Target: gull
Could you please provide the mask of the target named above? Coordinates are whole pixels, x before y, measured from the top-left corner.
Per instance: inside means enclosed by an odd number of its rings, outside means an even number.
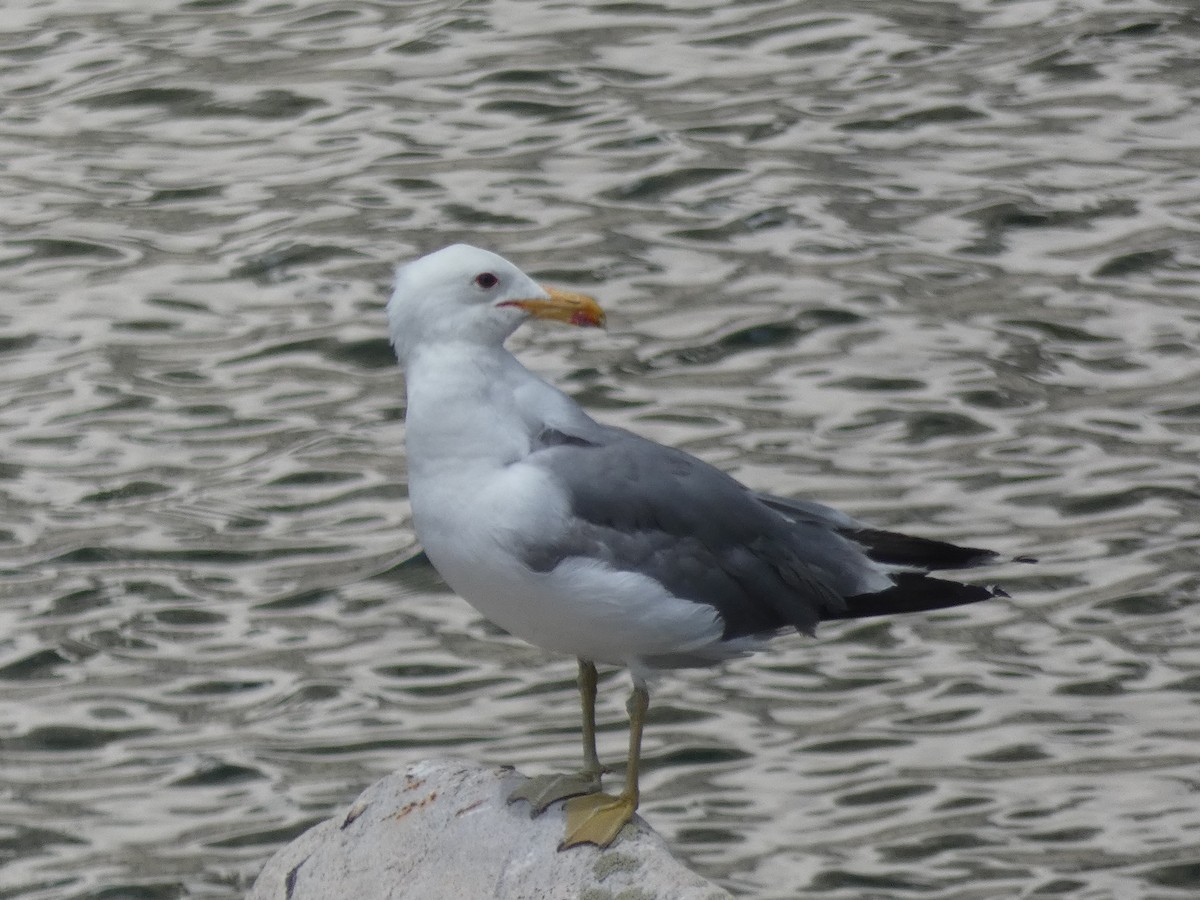
[[[417,538],[444,581],[491,622],[534,645],[577,658],[582,714],[583,768],[577,773],[529,779],[509,800],[529,800],[535,816],[556,801],[566,800],[564,848],[587,843],[607,847],[638,809],[641,742],[652,676],[663,670],[714,665],[761,648],[769,638],[791,629],[811,635],[820,621],[942,609],[1007,595],[999,589],[930,577],[930,570],[969,568],[997,561],[995,552],[881,530],[819,503],[755,493],[725,473],[693,456],[591,418],[572,398],[526,369],[503,344],[529,318],[603,327],[606,315],[591,297],[539,284],[506,259],[483,249],[457,243],[399,267],[387,309],[390,337],[407,383],[406,442],[412,515]],[[596,664],[625,667],[634,681],[628,702],[629,746],[623,790],[604,794],[595,736]]]

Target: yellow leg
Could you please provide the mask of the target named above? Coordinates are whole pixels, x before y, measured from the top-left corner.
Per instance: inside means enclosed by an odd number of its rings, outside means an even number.
[[[596,743],[596,718],[595,713],[598,677],[595,665],[580,658],[578,662],[578,683],[580,694],[582,718],[582,734],[584,765],[582,773],[593,776],[598,790],[601,776],[608,771],[599,761]]]
[[[597,693],[597,672],[594,663],[581,659],[578,662],[578,681],[582,713],[583,767],[580,772],[571,774],[539,776],[527,779],[523,784],[509,795],[508,801],[527,800],[531,805],[531,817],[537,816],[556,801],[572,797],[599,792],[601,788],[601,776],[607,771],[599,761],[596,746],[595,708]]]
[[[639,802],[639,771],[642,734],[649,703],[648,692],[644,684],[636,683],[627,705],[630,726],[629,747],[625,787],[619,795],[596,793],[571,799],[566,804],[566,833],[559,850],[586,843],[593,843],[602,848],[609,846],[632,819]]]

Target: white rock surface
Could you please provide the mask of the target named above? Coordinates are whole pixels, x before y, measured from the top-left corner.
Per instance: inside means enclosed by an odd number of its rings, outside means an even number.
[[[692,872],[671,856],[663,840],[638,817],[606,851],[588,845],[557,851],[564,829],[562,803],[555,804],[539,817],[530,819],[528,803],[507,804],[507,797],[523,780],[514,769],[489,767],[468,761],[439,759],[419,762],[372,785],[341,815],[317,825],[278,852],[264,867],[247,900],[533,900],[731,900],[731,895]]]

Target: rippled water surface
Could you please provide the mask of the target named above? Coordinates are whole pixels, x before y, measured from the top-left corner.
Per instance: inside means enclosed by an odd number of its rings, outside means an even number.
[[[663,679],[650,715],[643,813],[689,863],[741,896],[847,898],[1196,897],[1200,879],[1200,651],[1194,602],[1200,587],[1200,115],[1197,98],[1200,19],[1191,0],[1012,0],[696,3],[48,2],[7,4],[0,53],[0,270],[0,767],[0,896],[7,898],[239,898],[273,850],[390,770],[428,755],[459,755],[541,771],[573,765],[578,749],[574,665],[499,634],[416,563],[405,492],[402,383],[384,339],[382,305],[392,264],[458,239],[493,247],[545,280],[597,294],[611,313],[609,333],[531,328],[514,341],[526,362],[570,389],[596,415],[688,449],[762,490],[818,498],[875,522],[1042,558],[980,574],[1005,584],[1013,599],[927,617],[833,625],[739,664]],[[616,761],[624,747],[623,674],[603,680],[602,753]]]

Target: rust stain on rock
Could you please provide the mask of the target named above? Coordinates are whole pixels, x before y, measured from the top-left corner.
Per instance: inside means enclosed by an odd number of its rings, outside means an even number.
[[[404,805],[392,818],[398,820],[403,818],[415,810],[422,808],[435,801],[438,795],[436,791],[432,791],[428,796],[423,799],[418,801],[414,801]]]

